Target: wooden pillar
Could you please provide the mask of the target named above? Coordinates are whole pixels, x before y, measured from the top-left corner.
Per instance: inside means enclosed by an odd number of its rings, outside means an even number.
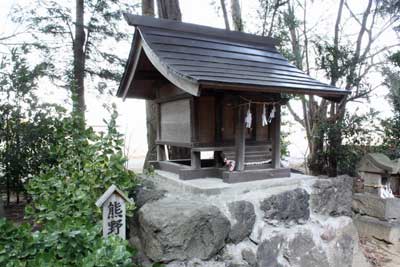
[[[224,163],[223,162],[222,155],[222,151],[214,151],[214,156],[215,166],[218,168],[222,167]]]
[[[201,161],[200,152],[196,151],[193,151],[192,149],[191,154],[191,168],[194,169],[200,169],[201,167]]]
[[[281,116],[281,110],[280,105],[278,105],[274,108],[276,108],[275,114],[275,118],[272,119],[271,125],[272,129],[271,128],[272,150],[272,168],[280,168],[280,136]]]
[[[156,109],[157,114],[156,118],[157,120],[156,124],[157,130],[156,128],[157,134],[156,136],[157,140],[161,140],[161,110],[160,103],[158,103],[157,106],[157,111]],[[165,146],[163,145],[157,144],[156,147],[157,157],[157,161],[161,161],[165,160]]]
[[[195,97],[192,97],[190,100],[190,112],[191,120],[190,118],[191,137],[191,141],[192,143],[196,143],[199,141],[199,137],[198,118],[197,101]]]
[[[236,171],[240,171],[244,170],[245,150],[245,133],[244,114],[244,110],[243,106],[239,106],[236,118],[235,133],[235,139],[236,161],[236,165],[235,169]]]
[[[215,142],[218,144],[220,144],[222,140],[222,136],[223,118],[223,100],[222,96],[218,95],[215,98]]]
[[[166,154],[165,145],[162,145],[158,144],[157,147],[157,161],[162,161],[166,160]]]

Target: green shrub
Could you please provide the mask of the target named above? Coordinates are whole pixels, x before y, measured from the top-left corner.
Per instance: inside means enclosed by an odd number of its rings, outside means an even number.
[[[29,182],[27,190],[33,201],[26,209],[27,217],[37,225],[40,230],[33,232],[29,225],[14,226],[4,220],[0,220],[0,266],[10,267],[15,266],[39,267],[52,266],[91,266],[132,266],[133,250],[129,247],[128,242],[116,236],[112,236],[104,239],[101,232],[101,216],[100,209],[95,206],[95,202],[113,183],[126,192],[134,189],[136,182],[135,174],[125,168],[126,160],[122,151],[123,142],[121,136],[116,129],[116,111],[111,116],[106,133],[97,133],[91,128],[85,128],[82,119],[76,116],[65,118],[55,132],[56,143],[50,149],[50,155],[54,163],[49,166],[44,166],[40,174],[32,178]],[[132,211],[134,207],[128,205],[128,211]]]
[[[66,223],[64,220],[62,225],[54,225],[47,230],[32,232],[31,227],[27,224],[16,226],[2,218],[0,221],[0,266],[8,267],[21,266],[33,267],[58,266],[115,266],[128,267],[132,266],[131,257],[133,252],[127,245],[127,241],[123,240],[116,236],[111,236],[105,239],[99,235],[100,227],[97,225],[91,226],[78,224],[75,222]]]
[[[80,117],[74,117],[65,119],[62,126],[56,132],[58,142],[51,150],[51,156],[55,158],[57,163],[43,169],[40,175],[31,180],[28,185],[27,190],[32,197],[33,203],[27,210],[27,215],[40,224],[61,220],[67,217],[75,218],[92,224],[97,222],[101,219],[99,210],[93,205],[96,201],[107,188],[113,184],[117,185],[123,192],[134,188],[136,181],[135,174],[125,168],[126,160],[122,148],[123,142],[121,135],[117,132],[115,122],[117,114],[114,112],[111,120],[108,124],[108,133],[97,134],[92,128],[83,128]],[[127,208],[132,211],[132,206]]]
[[[24,189],[24,185],[29,178],[39,173],[40,166],[44,164],[50,165],[52,163],[49,157],[49,147],[56,141],[54,137],[54,131],[58,127],[60,120],[65,114],[65,110],[61,107],[57,105],[41,103],[36,94],[38,81],[48,69],[48,64],[40,64],[31,68],[26,57],[27,49],[23,47],[18,49],[12,48],[10,55],[0,57],[0,169],[0,186],[6,188],[7,192],[7,204],[9,204],[11,191],[17,192],[17,202],[19,199],[19,195]]]

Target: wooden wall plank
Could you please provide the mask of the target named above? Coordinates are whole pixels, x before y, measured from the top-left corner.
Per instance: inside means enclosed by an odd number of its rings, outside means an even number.
[[[161,114],[161,140],[166,141],[180,143],[191,143],[191,124],[190,99],[184,99],[175,101],[163,103],[160,104]]]
[[[215,143],[215,129],[216,125],[215,114],[215,96],[202,96],[197,99],[196,109],[195,111],[197,114],[198,120],[197,122],[198,140],[201,143]]]

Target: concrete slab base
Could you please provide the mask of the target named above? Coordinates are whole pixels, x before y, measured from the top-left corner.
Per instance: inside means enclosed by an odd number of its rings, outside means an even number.
[[[181,180],[177,174],[171,172],[156,170],[156,174],[151,180],[158,184],[162,184],[161,188],[166,188],[171,191],[177,191],[197,194],[214,195],[220,194],[225,192],[234,193],[244,193],[250,191],[275,188],[280,187],[300,187],[307,184],[311,184],[318,178],[313,176],[304,175],[295,173],[291,173],[290,177],[254,181],[230,184],[225,182],[219,178],[206,178],[187,180]]]
[[[227,171],[227,168],[219,167],[210,167],[192,168],[188,165],[182,163],[182,161],[176,160],[174,161],[151,161],[149,162],[156,170],[169,172],[177,174],[181,180],[187,180],[198,179],[206,177],[222,178],[225,183],[239,183],[258,180],[291,177],[290,168],[272,168],[265,165],[246,166],[244,170],[240,171]]]

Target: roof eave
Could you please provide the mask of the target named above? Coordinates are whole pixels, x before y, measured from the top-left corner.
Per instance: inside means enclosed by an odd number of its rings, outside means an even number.
[[[123,76],[119,85],[116,96],[119,97],[125,98],[128,92],[130,86],[133,79],[134,72],[140,55],[140,40],[138,31],[135,28],[134,36],[132,42],[130,51],[127,62],[125,67]]]
[[[257,89],[261,92],[270,93],[280,93],[295,94],[312,95],[316,95],[331,101],[339,102],[345,97],[351,93],[351,91],[339,89],[326,89],[322,90],[301,88],[289,87],[281,87],[265,86],[249,84],[240,84],[242,85],[234,84],[230,84],[225,82],[223,83],[217,83],[214,81],[206,81],[202,80],[204,81],[200,81],[200,89],[216,89],[218,88],[226,90],[240,90],[245,91],[250,90]]]

